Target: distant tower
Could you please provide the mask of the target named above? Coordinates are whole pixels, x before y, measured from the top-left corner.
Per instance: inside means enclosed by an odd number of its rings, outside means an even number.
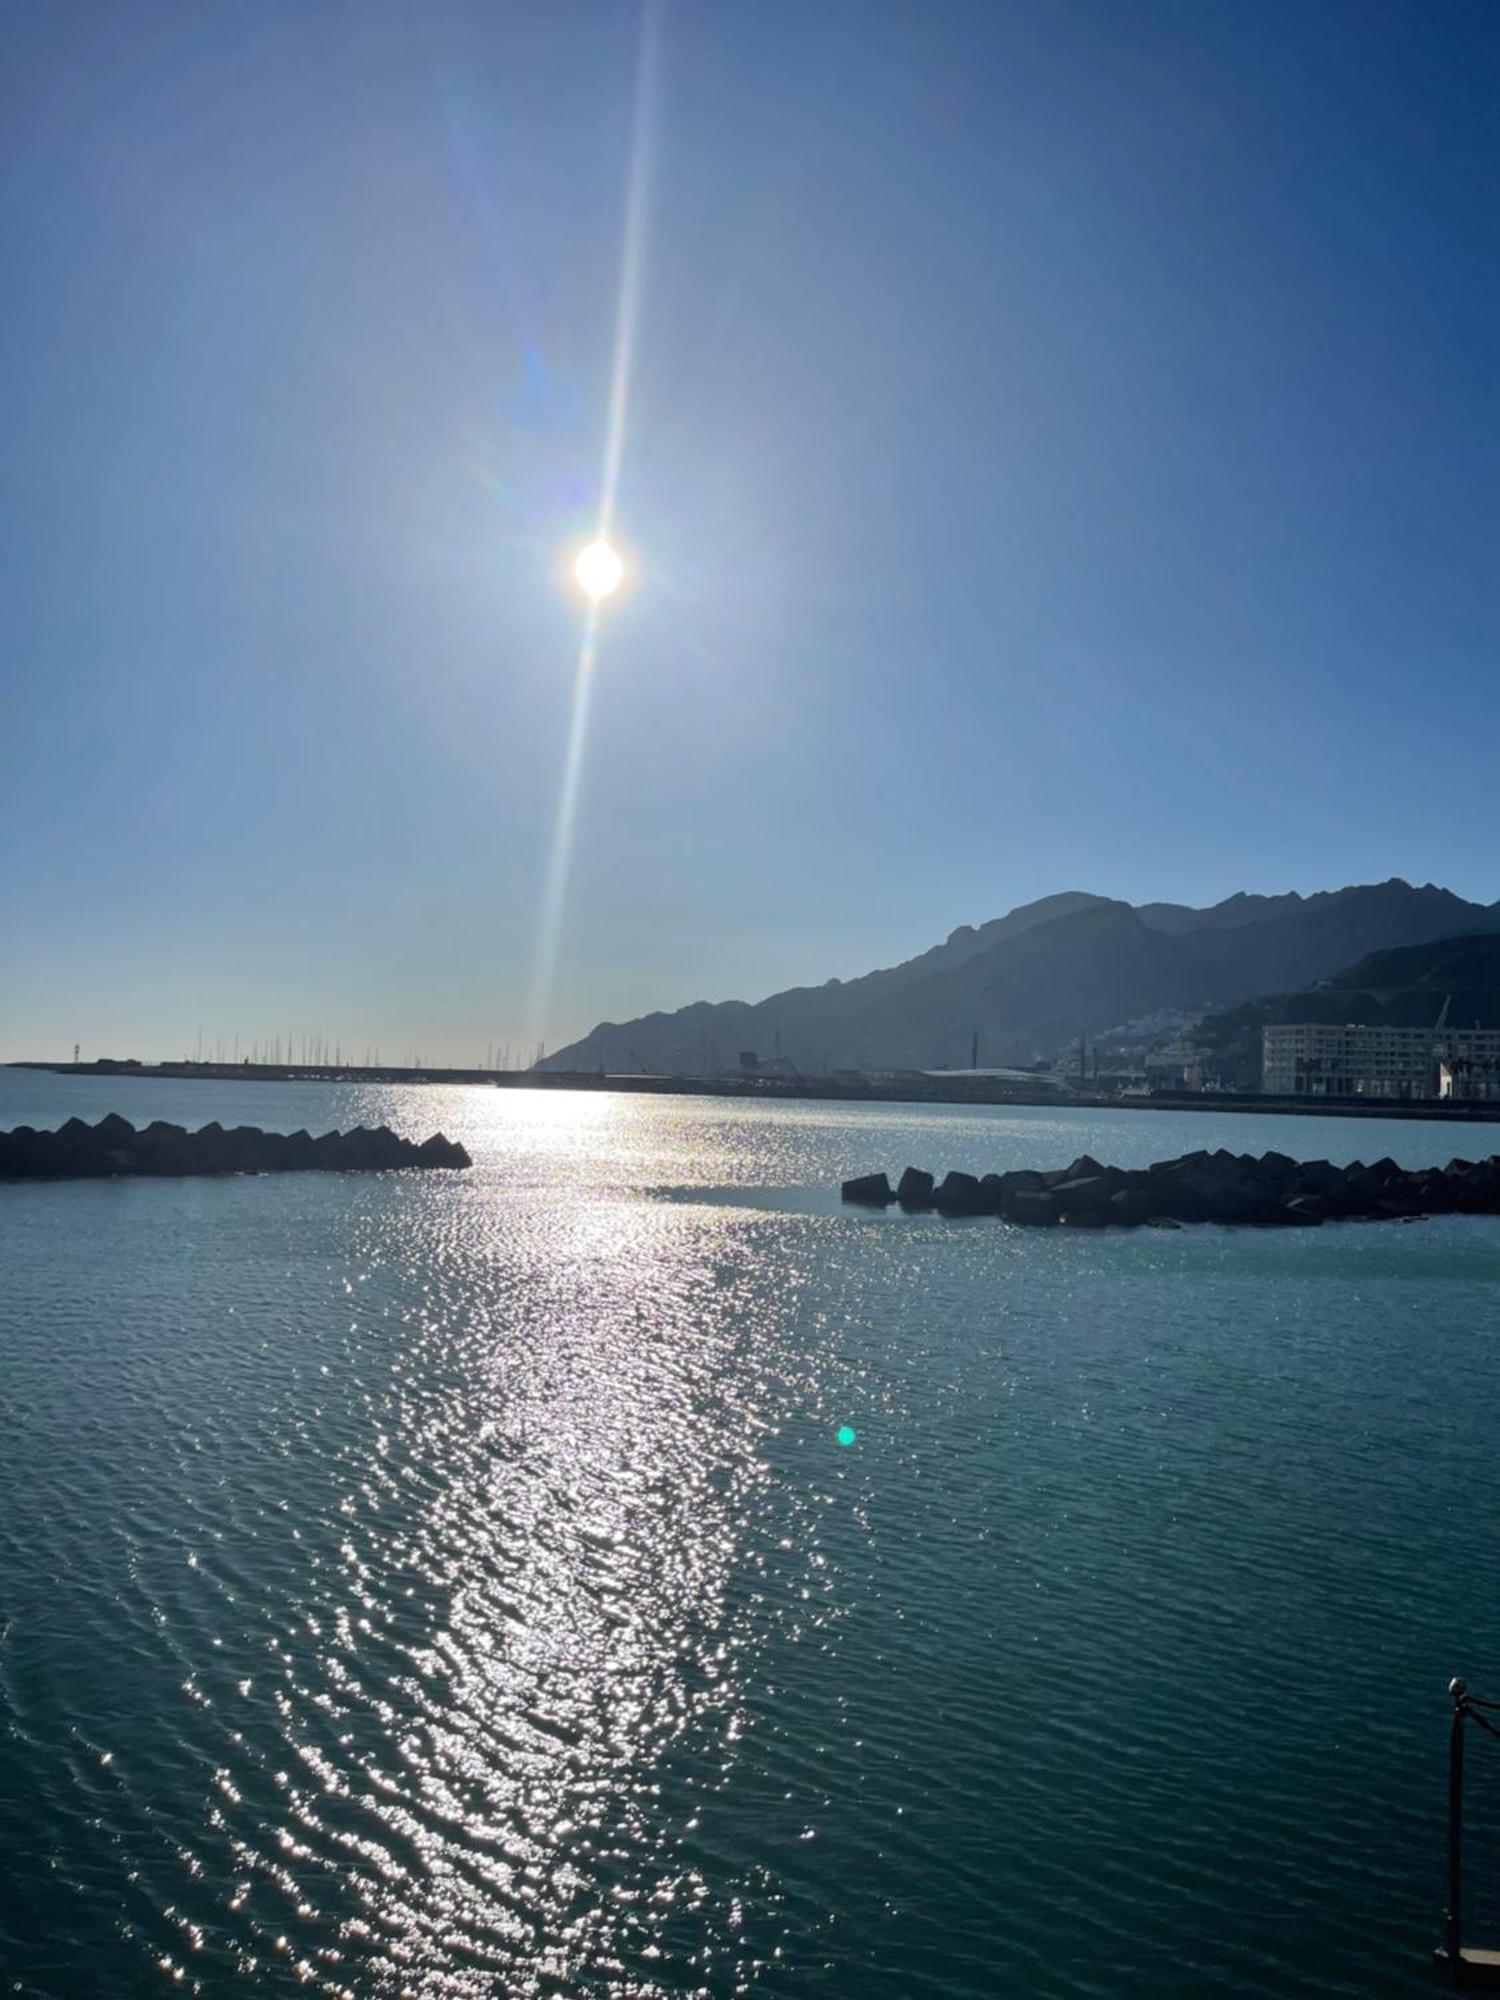
[[[73,1063],[75,1067],[79,1064],[80,1058],[80,1044],[75,1043],[73,1053]]]
[[[971,1045],[971,1069],[977,1071],[979,1066],[978,1059],[979,1039],[977,1027],[973,1033]]]

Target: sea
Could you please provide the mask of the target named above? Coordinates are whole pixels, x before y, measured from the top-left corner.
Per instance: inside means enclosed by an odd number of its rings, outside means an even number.
[[[366,1124],[462,1139],[472,1171],[0,1185],[0,1992],[52,2000],[98,1995],[675,1996],[970,2000],[996,1996],[1426,1994],[1444,1906],[1450,1676],[1500,1698],[1500,1218],[1462,1217],[1305,1230],[1049,1231],[842,1208],[837,1183],[857,1171],[1144,1163],[1202,1146],[1427,1165],[1500,1148],[1500,1128],[1231,1114],[742,1101],[472,1087],[183,1082],[0,1072],[0,1127],[103,1116],[320,1131]],[[1466,1936],[1500,1946],[1500,1741],[1468,1731]]]

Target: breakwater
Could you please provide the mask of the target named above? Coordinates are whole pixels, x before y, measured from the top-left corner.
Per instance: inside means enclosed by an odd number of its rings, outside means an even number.
[[[1316,1226],[1332,1220],[1402,1220],[1444,1213],[1500,1213],[1500,1155],[1416,1171],[1404,1169],[1390,1158],[1338,1167],[1326,1160],[1300,1162],[1280,1153],[1240,1154],[1199,1151],[1136,1170],[1103,1165],[1086,1154],[1057,1171],[1018,1170],[981,1176],[950,1171],[941,1182],[924,1170],[908,1167],[893,1188],[884,1171],[843,1181],[843,1200],[857,1205],[935,1211],[948,1216],[990,1216],[1026,1226],[1168,1226],[1204,1222],[1267,1226]]]
[[[194,1130],[157,1120],[139,1131],[125,1118],[111,1113],[92,1126],[75,1117],[56,1130],[37,1130],[24,1125],[0,1134],[0,1178],[96,1178],[132,1175],[170,1176],[318,1171],[374,1171],[405,1168],[464,1169],[473,1164],[465,1147],[438,1133],[419,1143],[399,1136],[387,1127],[332,1131],[315,1138],[304,1130],[282,1135],[247,1126],[227,1129],[215,1122]]]

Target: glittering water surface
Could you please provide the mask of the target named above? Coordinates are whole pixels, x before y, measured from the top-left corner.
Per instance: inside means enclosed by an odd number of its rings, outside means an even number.
[[[1496,1313],[1500,1223],[1480,1217],[1309,1232],[1049,1233],[842,1212],[829,1187],[855,1170],[1145,1161],[1203,1144],[1425,1163],[1495,1149],[1491,1130],[1194,1116],[745,1104],[532,1092],[118,1082],[0,1074],[0,1125],[103,1114],[319,1129],[369,1122],[463,1138],[473,1173],[0,1186],[0,1963],[9,1992],[53,1997],[186,1990],[457,1996],[1417,1994],[1442,1901],[1443,1682],[1456,1667],[1500,1693]],[[1490,1857],[1484,1750],[1475,1743],[1476,1856]]]

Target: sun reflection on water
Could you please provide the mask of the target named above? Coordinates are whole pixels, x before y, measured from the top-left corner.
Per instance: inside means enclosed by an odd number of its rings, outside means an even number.
[[[280,1824],[271,1847],[240,1840],[243,1875],[301,1908],[299,1881],[337,1863],[344,1881],[343,1949],[369,1974],[420,1994],[538,1993],[615,1980],[646,1996],[661,1925],[703,1904],[708,1889],[675,1851],[684,1829],[660,1821],[660,1775],[675,1739],[718,1735],[728,1756],[740,1728],[737,1658],[744,1639],[726,1594],[761,1468],[752,1423],[728,1434],[711,1410],[732,1333],[716,1302],[715,1247],[703,1227],[660,1205],[601,1200],[572,1208],[563,1231],[496,1204],[462,1223],[433,1209],[428,1284],[400,1316],[425,1357],[420,1374],[393,1362],[373,1464],[350,1455],[336,1570],[309,1625],[316,1643],[277,1699],[283,1730],[301,1768],[284,1786]],[[516,1283],[518,1239],[529,1314],[518,1322],[487,1283],[503,1268]],[[338,1966],[314,1952],[301,1976],[338,1987]],[[575,1100],[561,1126],[599,1122]]]
[[[1500,1244],[1488,1218],[1292,1242],[1256,1233],[1042,1234],[829,1214],[781,1200],[877,1160],[948,1159],[974,1169],[1195,1144],[1198,1115],[1143,1133],[1139,1114],[978,1116],[481,1090],[218,1086],[135,1085],[153,1111],[276,1125],[445,1127],[475,1154],[465,1176],[317,1176],[14,1190],[3,1299],[7,1444],[0,1461],[0,1830],[14,1889],[0,1901],[0,1959],[17,1990],[435,1996],[741,1994],[1159,1991],[1176,1979],[1264,1997],[1338,1982],[1384,1993],[1403,1951],[1421,1985],[1427,1826],[1422,1665],[1465,1632],[1476,1657],[1488,1646],[1483,1548],[1453,1547],[1445,1492],[1477,1519],[1497,1498],[1488,1400],[1453,1403],[1454,1368],[1484,1387]],[[1325,1664],[1351,1636],[1402,1753],[1370,1763],[1326,1730]],[[1337,1877],[1326,1875],[1328,1816],[1381,1838]],[[1375,1128],[1378,1145],[1426,1154],[1421,1128]],[[1091,1923],[1057,1924],[1087,1879]],[[1088,1717],[1109,1717],[1109,1755],[1090,1754]],[[1419,1281],[1429,1318],[1413,1343],[1409,1307]],[[1336,1151],[1339,1131],[1312,1124],[1308,1149]],[[1321,1869],[1316,1911],[1293,1892]]]

